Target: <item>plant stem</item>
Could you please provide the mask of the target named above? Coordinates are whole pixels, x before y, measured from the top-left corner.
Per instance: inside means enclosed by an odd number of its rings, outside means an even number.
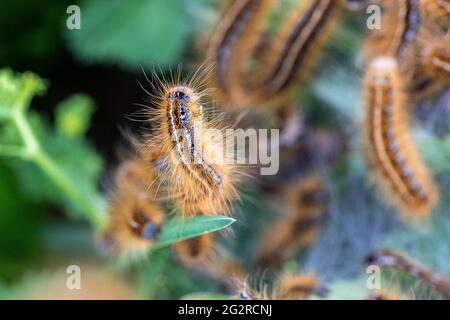
[[[96,227],[99,228],[103,227],[104,221],[104,217],[101,208],[97,207],[94,201],[86,194],[80,191],[64,173],[60,169],[47,153],[41,150],[31,158],[40,168],[44,172],[50,177],[53,181],[72,201],[80,207],[85,214],[86,218]]]
[[[85,214],[87,219],[97,228],[102,228],[105,222],[103,209],[96,205],[94,198],[80,191],[47,153],[43,149],[35,137],[22,111],[18,109],[18,111],[13,112],[13,118],[25,145],[25,158],[35,163],[72,201],[80,207]]]

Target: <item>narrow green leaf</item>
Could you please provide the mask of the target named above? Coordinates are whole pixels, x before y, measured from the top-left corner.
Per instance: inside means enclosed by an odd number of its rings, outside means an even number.
[[[233,224],[236,220],[232,218],[223,216],[200,216],[192,218],[184,219],[178,218],[174,218],[168,221],[164,227],[161,234],[160,241],[153,246],[153,250],[170,245],[180,241],[196,237],[205,234],[221,230]]]

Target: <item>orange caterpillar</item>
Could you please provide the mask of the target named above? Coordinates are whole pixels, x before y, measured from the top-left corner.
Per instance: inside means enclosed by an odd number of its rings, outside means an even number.
[[[184,84],[178,79],[166,84],[160,81],[152,101],[154,108],[149,110],[147,115],[153,132],[145,138],[139,149],[144,159],[152,163],[156,170],[155,190],[160,191],[161,187],[170,199],[174,200],[182,214],[227,214],[230,209],[230,202],[237,197],[235,185],[239,174],[235,166],[226,161],[228,154],[228,150],[224,149],[225,144],[224,130],[221,117],[216,114],[214,119],[208,119],[202,104],[202,99],[206,91],[196,91],[198,78],[203,76],[200,71],[191,82]]]
[[[400,297],[396,294],[391,292],[387,292],[379,290],[377,290],[369,295],[366,300],[400,300]]]
[[[141,160],[127,160],[118,168],[115,179],[116,183],[116,189],[110,203],[110,214],[108,223],[106,229],[103,234],[102,240],[108,250],[120,256],[137,256],[143,254],[151,247],[152,243],[158,240],[160,231],[165,219],[165,214],[160,206],[153,200],[153,196],[147,193],[148,187],[152,182],[153,175],[151,168],[147,168]]]
[[[450,86],[450,41],[434,41],[430,44],[424,48],[423,53],[422,62],[430,76],[439,80],[443,85]]]
[[[367,155],[380,186],[388,197],[398,206],[402,213],[409,217],[422,217],[428,214],[435,205],[438,197],[433,181],[427,168],[422,161],[409,133],[408,105],[404,93],[404,87],[401,81],[398,64],[394,58],[383,56],[375,59],[369,66],[364,82],[365,91],[366,115],[365,123]]]
[[[291,256],[299,246],[303,246],[311,244],[317,237],[325,218],[325,213],[328,200],[328,196],[324,189],[320,180],[316,176],[305,180],[302,180],[296,185],[289,188],[286,201],[288,204],[288,214],[277,223],[269,228],[261,246],[262,250],[258,259],[258,264],[264,267],[281,267],[282,263]]]
[[[450,0],[421,0],[421,5],[423,12],[427,15],[430,20],[435,20],[432,22],[436,22],[436,20],[442,20],[448,27],[448,23],[450,23]]]
[[[173,246],[179,260],[186,266],[191,267],[197,264],[201,264],[208,260],[212,256],[214,255],[215,245],[214,238],[214,234],[206,234],[194,238],[182,241],[177,243]]]
[[[415,278],[417,278],[430,285],[448,298],[450,298],[450,277],[437,274],[431,270],[417,262],[397,252],[388,249],[384,249],[373,253],[366,260],[367,264],[377,265],[381,267],[394,267],[406,273]]]
[[[219,100],[232,107],[240,107],[259,104],[266,104],[284,96],[297,81],[300,75],[304,77],[306,69],[310,66],[317,52],[328,37],[341,6],[340,1],[332,0],[311,0],[301,1],[298,7],[289,18],[266,55],[264,71],[257,73],[257,80],[253,80],[251,84],[240,81],[245,77],[245,70],[246,63],[256,45],[263,27],[263,21],[270,8],[272,0],[236,0],[222,18],[211,40],[208,56],[217,66],[213,85],[218,88]]]
[[[304,300],[310,298],[313,294],[324,298],[328,293],[328,289],[320,283],[314,275],[295,275],[285,274],[276,281],[272,290],[268,290],[266,286],[262,286],[259,290],[249,288],[247,283],[243,282],[240,286],[239,297],[242,300]]]
[[[313,295],[317,295],[321,297],[325,297],[328,293],[328,289],[319,283],[315,276],[311,275],[284,275],[279,279],[276,290],[276,297],[283,300],[303,300],[308,298]]]
[[[414,55],[416,40],[419,34],[422,24],[422,15],[419,4],[420,0],[403,0],[387,1],[381,1],[385,9],[382,18],[382,30],[373,30],[367,41],[365,51],[369,62],[375,57],[382,55],[388,55],[398,58],[406,67],[410,67],[415,62],[410,60]]]
[[[244,273],[239,264],[230,255],[226,253],[219,246],[215,239],[215,235],[210,233],[176,243],[173,247],[175,251],[177,259],[186,267],[203,273],[209,276],[219,280],[229,286],[233,286],[233,279],[238,278],[243,278]]]

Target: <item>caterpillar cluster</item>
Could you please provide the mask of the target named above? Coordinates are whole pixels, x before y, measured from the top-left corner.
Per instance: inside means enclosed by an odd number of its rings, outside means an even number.
[[[287,215],[268,228],[265,234],[263,234],[261,245],[261,251],[258,258],[258,265],[267,268],[267,267],[278,268],[295,253],[296,249],[312,244],[316,239],[324,222],[328,199],[328,195],[325,190],[319,178],[314,177],[299,180],[295,185],[289,187],[286,193]]]
[[[412,277],[420,280],[429,285],[442,294],[447,298],[450,298],[450,277],[445,275],[438,274],[428,268],[398,252],[393,251],[389,249],[382,249],[373,253],[366,259],[366,263],[372,265],[377,265],[381,267],[393,267],[406,273]]]
[[[202,90],[199,78],[204,80],[208,67],[195,74],[190,82],[184,84],[179,77],[171,81],[162,80],[155,74],[157,83],[153,85],[153,93],[149,95],[151,99],[149,107],[144,110],[145,121],[150,125],[152,131],[142,137],[133,141],[135,156],[131,159],[122,161],[115,174],[114,185],[110,202],[110,215],[103,239],[107,249],[119,255],[126,255],[144,252],[157,240],[165,219],[168,214],[167,209],[171,207],[180,215],[202,215],[229,214],[232,201],[238,198],[236,184],[241,175],[239,169],[232,162],[226,161],[230,151],[233,155],[234,150],[223,149],[225,138],[224,120],[218,113],[211,119],[203,100],[207,90]],[[208,235],[198,238],[208,242]],[[177,248],[182,248],[182,243]]]
[[[237,0],[227,9],[219,23],[211,39],[207,57],[216,63],[216,71],[213,78],[213,86],[218,89],[218,99],[225,105],[235,107],[266,105],[282,99],[305,77],[308,68],[313,64],[318,52],[329,36],[343,6],[341,0],[310,0],[302,1],[286,21],[276,38],[268,47],[263,55],[264,65],[263,70],[251,71],[257,76],[249,77],[247,62],[255,51],[264,28],[264,20],[270,11],[273,0]]]
[[[216,88],[215,97],[224,108],[275,105],[285,105],[293,88],[300,85],[310,71],[344,9],[358,10],[372,1],[344,0],[301,0],[273,40],[263,41],[265,21],[274,4],[274,0],[234,0],[227,6],[211,38],[206,60],[216,65],[211,77],[199,70],[189,82],[182,82],[179,76],[169,82],[156,77],[150,94],[150,107],[143,113],[151,130],[135,144],[136,157],[122,163],[116,173],[115,187],[110,204],[110,219],[104,235],[105,241],[114,252],[125,255],[146,251],[157,240],[170,207],[183,216],[230,214],[232,202],[239,198],[237,184],[241,181],[242,173],[239,167],[225,160],[236,151],[224,149],[227,127],[222,115],[210,113],[205,98],[212,93],[205,85]],[[430,213],[438,201],[438,192],[428,168],[422,160],[410,134],[411,126],[409,117],[415,101],[434,93],[439,88],[450,84],[450,47],[447,34],[446,41],[438,41],[441,34],[425,41],[434,25],[440,30],[448,21],[448,1],[402,0],[393,1],[379,0],[384,9],[382,30],[374,32],[368,37],[365,47],[367,67],[363,85],[365,106],[364,139],[369,166],[386,197],[407,217],[423,217]],[[317,239],[326,216],[328,197],[320,179],[315,176],[288,185],[284,193],[285,214],[263,234],[260,251],[256,253],[257,267],[279,269],[299,248],[309,245]],[[208,234],[177,243],[173,248],[177,260],[184,266],[218,279],[244,279],[245,271],[235,258],[223,253],[214,235]],[[326,296],[326,290],[313,275],[283,275],[274,284],[272,289],[252,290],[244,283],[239,293],[240,299],[305,299],[313,295]],[[447,294],[446,281],[394,254],[388,252],[389,260],[415,274]],[[286,150],[295,145],[303,133],[295,107],[286,107],[286,124],[282,141]],[[378,294],[374,299],[395,298],[391,295]],[[384,260],[377,255],[377,263]],[[311,149],[322,149],[315,144]]]
[[[437,20],[441,18],[448,20],[449,14],[445,12],[447,1],[405,0],[396,1],[379,1],[384,8],[382,19],[382,29],[374,31],[367,39],[365,53],[368,63],[364,84],[365,116],[364,128],[365,132],[365,142],[369,164],[386,196],[408,217],[420,217],[428,215],[438,202],[438,192],[427,166],[421,159],[413,140],[410,136],[410,115],[415,102],[431,95],[440,88],[449,84],[449,40]]]

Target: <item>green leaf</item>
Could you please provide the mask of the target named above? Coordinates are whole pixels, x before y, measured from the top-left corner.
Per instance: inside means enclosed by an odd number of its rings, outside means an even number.
[[[91,118],[95,108],[93,100],[88,96],[81,94],[77,94],[70,97],[57,105],[56,116],[55,114],[56,122],[56,129],[61,133],[70,136],[80,136],[85,134],[90,126]]]
[[[167,222],[162,231],[160,241],[153,246],[153,249],[157,249],[163,247],[173,244],[179,241],[185,240],[209,233],[221,230],[233,224],[236,220],[232,218],[223,216],[200,216],[186,219],[177,218],[173,218]]]
[[[77,56],[87,62],[113,62],[132,69],[137,69],[141,66],[150,67],[156,64],[161,65],[169,65],[177,63],[188,38],[188,33],[191,28],[185,6],[185,1],[179,0],[146,0],[128,1],[114,0],[108,1],[94,0],[85,2],[82,6],[81,30],[68,30],[66,34],[69,41],[69,45]]]

